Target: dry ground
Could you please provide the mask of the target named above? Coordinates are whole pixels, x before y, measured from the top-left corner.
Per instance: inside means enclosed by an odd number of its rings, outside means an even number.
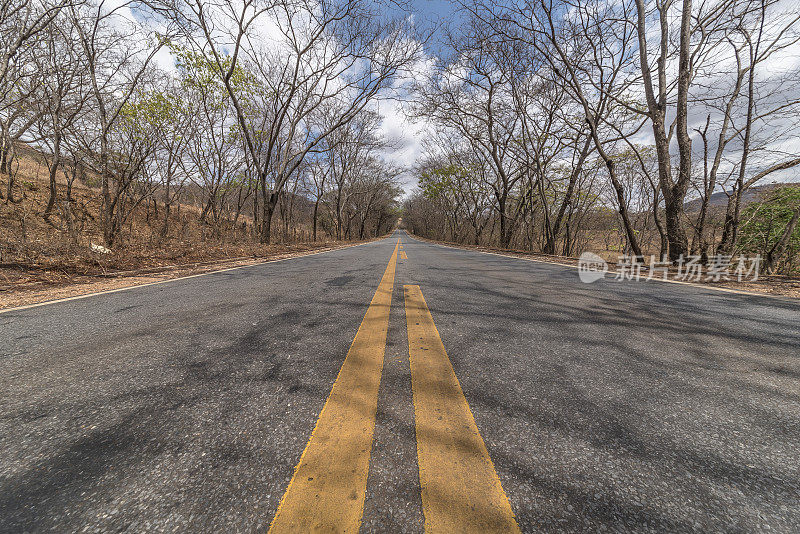
[[[156,214],[152,205],[137,208],[111,252],[106,254],[94,251],[91,245],[103,243],[99,225],[99,191],[77,181],[73,185],[71,202],[67,203],[67,186],[64,174],[58,176],[58,204],[49,221],[43,217],[48,199],[47,167],[41,156],[29,150],[19,158],[14,193],[15,201],[0,200],[0,309],[31,304],[217,270],[306,254],[354,244],[323,239],[317,242],[302,242],[307,230],[294,237],[293,242],[268,245],[257,244],[241,223],[250,220],[241,216],[236,227],[231,223],[216,226],[199,223],[198,208],[189,204],[173,208],[168,235],[162,235],[164,213],[162,205]],[[8,177],[0,174],[0,190],[5,194]],[[67,222],[72,217],[72,230]]]
[[[104,291],[114,290],[132,286],[157,282],[182,277],[311,254],[331,249],[353,246],[354,242],[331,242],[325,242],[262,246],[255,255],[198,262],[192,262],[130,270],[119,270],[102,272],[72,273],[54,268],[43,268],[20,266],[12,267],[0,266],[0,309],[17,307]]]

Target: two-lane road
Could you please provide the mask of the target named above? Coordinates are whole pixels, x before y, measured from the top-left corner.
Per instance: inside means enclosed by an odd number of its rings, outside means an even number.
[[[397,233],[390,238],[355,247],[0,314],[0,531],[225,531],[334,529],[391,532],[478,530],[567,531],[798,531],[800,527],[800,302],[665,283],[605,280],[583,285],[572,268],[437,246]]]

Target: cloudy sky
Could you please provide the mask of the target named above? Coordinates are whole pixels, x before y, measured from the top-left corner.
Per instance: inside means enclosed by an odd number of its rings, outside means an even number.
[[[386,159],[398,165],[411,165],[422,152],[422,141],[425,136],[426,124],[408,122],[403,104],[385,101],[380,104],[380,111],[385,117],[383,125],[384,134],[394,142],[396,147],[386,153]],[[800,43],[796,43],[790,47],[774,55],[758,69],[759,91],[764,93],[760,99],[760,111],[779,106],[790,100],[797,98],[796,89],[781,81],[784,75],[800,65]],[[800,153],[800,136],[792,135],[800,126],[794,123],[797,117],[777,117],[759,125],[754,135],[762,138],[762,146],[768,152],[775,153],[774,158],[765,158],[765,162],[786,159],[787,155]],[[458,23],[458,16],[454,5],[447,0],[411,0],[410,5],[416,25],[425,30]],[[718,58],[714,69],[705,69],[705,75],[694,81],[709,87],[715,87],[724,92],[731,83],[730,73],[735,67],[733,56]],[[708,108],[698,106],[690,110],[690,134],[694,139],[695,160],[700,162],[702,157],[702,142],[695,130],[704,127]],[[419,67],[423,70],[443,53],[440,30],[426,46],[427,61]],[[769,9],[772,18],[777,13],[796,14],[800,8],[800,0],[782,0]],[[796,168],[772,174],[765,182],[778,181],[800,181]],[[652,144],[652,133],[649,127],[644,127],[636,138],[636,143]],[[738,159],[735,142],[729,147],[735,160],[724,160],[720,171],[731,169]],[[407,172],[403,179],[407,194],[416,184],[416,178]],[[715,127],[712,120],[710,152],[715,148]],[[769,36],[775,28],[766,27],[764,36]],[[760,170],[757,162],[751,162],[751,169]],[[774,92],[770,95],[770,88],[775,88]]]
[[[392,148],[385,153],[384,158],[397,166],[408,167],[416,161],[422,152],[422,143],[427,125],[423,123],[413,123],[407,119],[406,105],[396,100],[388,100],[379,103],[379,111],[384,117],[382,132],[392,143]],[[424,71],[425,65],[435,61],[442,51],[441,42],[442,34],[440,30],[445,25],[452,23],[458,16],[452,3],[447,0],[412,0],[409,5],[416,26],[424,32],[434,31],[433,37],[425,46],[426,61],[418,67]],[[407,171],[401,178],[407,195],[416,185],[416,177]]]
[[[407,119],[407,103],[403,103],[401,99],[407,99],[409,94],[401,89],[394,91],[393,98],[376,102],[377,110],[384,118],[381,131],[391,144],[391,148],[386,151],[383,156],[385,160],[401,168],[408,168],[417,160],[422,150],[422,140],[425,136],[426,124],[413,122]],[[452,24],[457,17],[456,8],[449,0],[400,0],[405,3],[405,9],[388,10],[387,15],[391,17],[411,16],[415,25],[424,33],[433,32],[432,38],[425,44],[424,51],[426,57],[417,67],[418,72],[422,72],[435,61],[442,51],[441,39],[442,35],[441,28],[448,24]],[[165,71],[172,71],[175,67],[175,59],[166,47],[160,50],[155,58],[155,62]],[[401,178],[403,187],[407,195],[416,185],[416,178],[406,171]],[[123,6],[126,0],[108,0],[108,5],[112,7]],[[139,19],[125,6],[122,10],[128,19]],[[262,31],[266,36],[271,33],[268,27]],[[409,80],[400,80],[397,85],[402,86]]]
[[[383,134],[391,143],[391,148],[385,151],[384,158],[399,167],[406,168],[412,166],[422,153],[422,145],[428,125],[423,122],[412,122],[408,117],[408,104],[402,101],[410,95],[400,89],[393,95],[400,98],[384,99],[375,104],[384,119],[382,125]],[[397,9],[395,13],[387,10],[387,16],[411,16],[415,25],[424,33],[436,30],[429,42],[425,44],[425,58],[415,69],[418,76],[424,74],[444,52],[441,28],[447,25],[457,25],[459,16],[450,0],[404,0],[410,13]],[[759,71],[767,75],[780,76],[781,71],[797,65],[800,60],[799,45],[774,56],[770,63]],[[775,139],[770,148],[786,153],[797,153],[798,136],[787,136],[780,139]],[[164,48],[156,61],[165,69],[173,68],[174,60]],[[402,177],[403,187],[408,194],[416,185],[416,177],[407,171]],[[770,176],[770,180],[797,181],[797,173],[792,170]],[[703,125],[707,114],[703,113],[691,113],[692,130]],[[649,128],[644,128],[636,141],[640,143],[652,143]],[[718,64],[706,82],[711,87],[718,85],[710,80],[721,71],[727,71]],[[800,0],[784,0],[779,4],[784,7],[800,7]],[[700,141],[695,139],[695,150],[701,150]],[[113,2],[121,2],[124,0],[109,0]],[[397,85],[402,88],[403,80]],[[778,92],[784,97],[786,92]],[[760,134],[770,135],[768,131]]]

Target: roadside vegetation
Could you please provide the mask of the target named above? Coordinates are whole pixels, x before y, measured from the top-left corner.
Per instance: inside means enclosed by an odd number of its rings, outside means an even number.
[[[352,1],[322,5],[315,1],[259,2],[111,2],[104,0],[3,0],[0,5],[0,258],[7,284],[38,270],[82,273],[243,256],[266,255],[286,244],[362,240],[385,234],[393,227],[399,212],[399,170],[384,162],[380,155],[392,145],[381,133],[376,100],[420,54],[420,46],[405,21],[382,17],[376,3]]]
[[[800,150],[797,140],[800,115],[799,16],[791,3],[776,0],[662,1],[545,0],[514,2],[463,0],[460,26],[447,34],[448,59],[440,62],[416,85],[416,115],[433,121],[424,158],[416,164],[419,188],[404,206],[404,223],[417,235],[449,241],[572,256],[590,249],[611,260],[621,256],[668,258],[674,262],[692,254],[705,260],[714,255],[761,254],[768,268],[785,273],[798,273],[797,222],[800,206],[796,191],[770,182],[797,181]]]

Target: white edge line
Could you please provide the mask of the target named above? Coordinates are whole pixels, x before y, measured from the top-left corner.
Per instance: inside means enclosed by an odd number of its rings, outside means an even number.
[[[246,265],[222,269],[196,274],[141,284],[134,284],[129,286],[68,297],[5,309],[0,310],[0,315],[11,312],[25,310],[60,303],[88,298],[96,296],[114,293],[188,279],[257,266],[308,257],[344,249],[357,247],[377,242],[381,240],[375,240],[356,244],[303,254],[296,256],[262,261]]]
[[[795,303],[797,299],[789,296],[734,289],[707,285],[675,280],[668,280],[661,278],[645,278],[644,281],[651,281],[669,283],[689,286],[702,289],[751,296],[767,297],[774,299],[784,300]],[[434,245],[455,250],[468,251],[514,259],[518,259],[532,262],[555,265],[576,269],[580,269],[576,265],[560,263],[559,262],[530,258],[523,256],[513,255],[475,249],[463,248],[444,244],[433,241],[426,241]],[[421,242],[427,242],[422,240],[416,239],[407,234],[409,238],[417,240]],[[611,273],[604,273],[603,278],[606,279]]]

